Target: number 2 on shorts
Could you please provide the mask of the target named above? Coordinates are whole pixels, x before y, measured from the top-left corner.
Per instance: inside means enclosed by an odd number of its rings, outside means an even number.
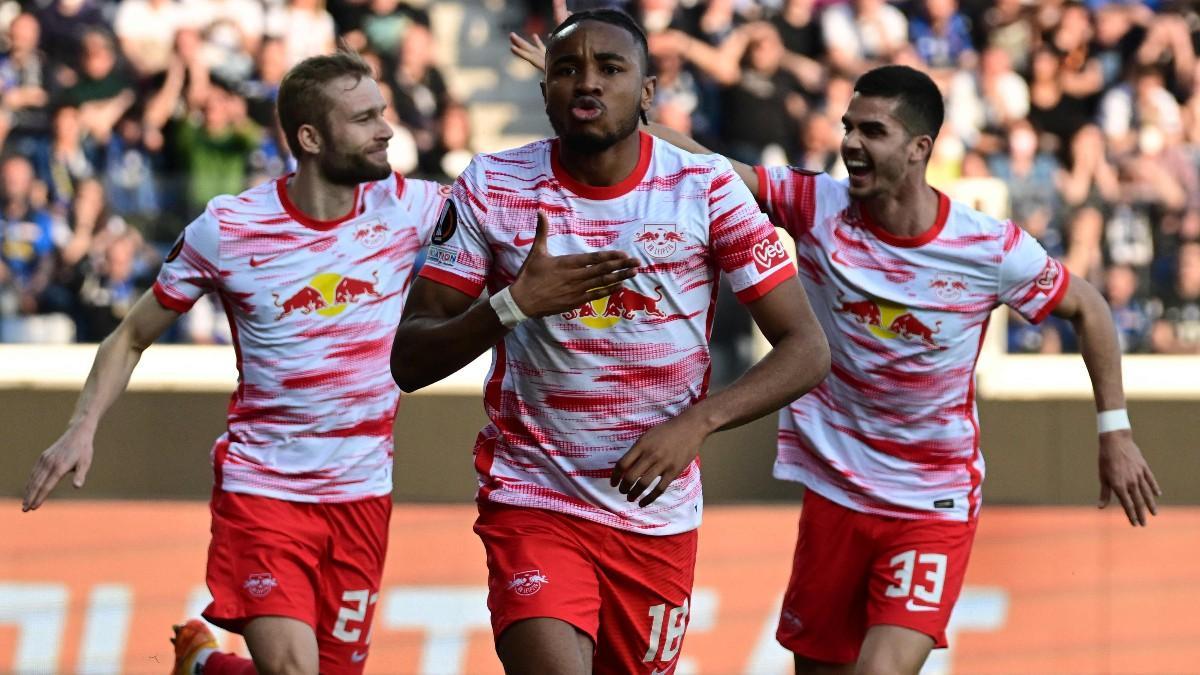
[[[669,614],[665,603],[649,607],[648,615],[653,619],[648,642],[649,646],[644,658],[644,662],[671,662],[679,652],[686,629],[689,610],[689,600],[685,599],[683,605],[671,608]],[[663,630],[664,618],[666,618],[666,635],[662,636]]]
[[[378,593],[371,594],[369,589],[345,591],[342,597],[343,602],[356,603],[356,606],[344,606],[340,608],[333,632],[334,637],[344,642],[352,643],[358,641],[361,634],[361,628],[349,629],[348,624],[352,622],[359,623],[365,619],[368,607],[376,602],[378,598]]]

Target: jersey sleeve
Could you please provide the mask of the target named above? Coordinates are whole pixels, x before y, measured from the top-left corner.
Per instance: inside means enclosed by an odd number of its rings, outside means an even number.
[[[451,187],[432,181],[405,179],[405,191],[412,190],[417,193],[412,196],[418,201],[414,212],[421,214],[418,224],[418,235],[423,244],[429,244],[433,233],[442,215],[450,194]]]
[[[483,228],[488,215],[486,174],[476,157],[455,182],[450,191],[449,198],[444,202],[431,236],[427,257],[419,276],[454,288],[474,298],[481,295],[492,263],[492,257]]]
[[[205,293],[217,290],[220,281],[219,262],[219,223],[208,208],[204,213],[184,228],[166,257],[152,289],[161,306],[185,314]]]
[[[767,218],[756,206],[748,188],[737,176],[727,161],[721,160],[708,192],[708,209],[710,228],[710,245],[721,269],[728,276],[732,289],[740,302],[748,303],[761,298],[785,280],[795,275],[795,269],[783,243],[777,237],[775,229]]]
[[[1006,228],[999,272],[999,301],[1010,306],[1032,323],[1040,323],[1060,303],[1068,288],[1070,275],[1060,261],[1053,259],[1035,239],[1010,221],[1004,224]]]
[[[757,200],[772,222],[786,231],[795,239],[812,228],[815,215],[818,174],[790,167],[772,167],[756,166],[755,170],[758,177],[758,189]]]

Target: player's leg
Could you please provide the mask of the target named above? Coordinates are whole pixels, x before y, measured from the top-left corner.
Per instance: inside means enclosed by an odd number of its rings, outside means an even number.
[[[601,606],[594,672],[599,675],[652,674],[673,673],[680,657],[691,612],[691,598],[698,539],[697,531],[661,536],[641,535],[589,523],[596,530],[594,551],[600,576]]]
[[[243,635],[259,672],[317,672],[314,626],[317,618],[318,563],[327,536],[324,521],[314,516],[315,505],[214,490],[212,502],[212,536],[208,558],[207,581],[213,600],[202,614],[210,623]],[[208,656],[203,668],[206,675],[245,674],[248,660],[232,655],[218,653]]]
[[[474,528],[485,548],[489,575],[488,605],[498,654],[508,673],[549,673],[567,675],[589,675],[592,670],[592,653],[599,622],[600,600],[597,577],[590,550],[594,544],[579,527],[583,521],[547,510],[484,504]]]
[[[391,495],[387,495],[341,504],[329,504],[322,507],[330,532],[328,548],[321,562],[320,611],[317,622],[317,639],[321,675],[358,675],[363,672],[371,642],[373,619],[378,602],[388,541],[388,529],[392,507]]]
[[[261,616],[249,621],[242,631],[258,675],[318,675],[318,649],[316,636],[311,626],[299,620],[287,617]],[[206,668],[205,675],[211,675],[212,671]]]
[[[798,675],[829,675],[853,672],[866,631],[868,588],[873,550],[865,515],[833,503],[809,489],[805,494],[799,522],[797,541],[790,579],[783,601],[776,637],[780,644],[795,655],[795,668]]]
[[[560,675],[586,675],[591,673],[594,647],[591,637],[564,621],[550,618],[534,618],[519,621],[506,629],[497,641],[497,652],[508,675],[518,675],[526,673],[544,673]]]
[[[857,665],[860,673],[892,673],[917,675],[932,649],[947,647],[945,631],[954,605],[962,588],[975,531],[975,523],[920,520],[880,519],[875,538],[880,546],[872,568],[867,622],[869,627]]]

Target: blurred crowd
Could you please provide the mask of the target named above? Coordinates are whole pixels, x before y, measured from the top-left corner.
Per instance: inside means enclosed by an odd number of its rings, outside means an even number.
[[[658,89],[652,118],[743,162],[798,165],[845,176],[838,154],[842,121],[855,76],[876,65],[899,62],[929,71],[946,94],[947,114],[928,172],[933,185],[946,188],[974,178],[1007,201],[1005,211],[1078,275],[1101,287],[1111,303],[1126,352],[1200,353],[1200,7],[1188,2],[881,0],[640,0],[579,2],[569,6],[619,5],[646,27]],[[454,101],[433,59],[433,36],[426,10],[393,0],[216,0],[12,0],[0,6],[0,194],[0,341],[98,341],[153,279],[161,254],[208,199],[283,174],[293,165],[273,117],[273,98],[286,68],[307,56],[332,50],[339,39],[362,52],[380,72],[396,136],[389,151],[398,171],[449,182],[470,158],[470,131],[464,102]],[[1056,320],[1032,327],[1013,315],[1009,323],[1009,351],[1050,353],[1077,349],[1071,329]],[[200,342],[227,340],[216,306],[198,306],[173,339]],[[526,0],[524,30],[544,33],[552,25],[550,0]]]
[[[343,1],[326,7],[318,0],[23,0],[0,4],[0,194],[0,342],[93,342],[104,338],[152,282],[164,252],[213,195],[233,193],[288,172],[294,166],[275,120],[274,99],[282,77],[289,67],[307,56],[333,51],[339,40],[363,53],[379,73],[395,134],[389,152],[393,167],[408,175],[450,182],[470,156],[466,109],[449,95],[443,75],[434,64],[430,20],[426,11],[392,0]],[[168,339],[202,343],[228,341],[227,323],[215,301],[199,303]]]

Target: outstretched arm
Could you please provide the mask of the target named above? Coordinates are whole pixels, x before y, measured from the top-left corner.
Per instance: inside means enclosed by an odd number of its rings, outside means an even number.
[[[403,391],[411,392],[450,375],[496,344],[509,332],[490,302],[473,303],[475,298],[448,286],[422,278],[414,284],[395,336],[391,357],[392,376]],[[514,281],[505,291],[526,317],[541,317],[569,310],[613,293],[621,282],[634,276],[638,262],[623,252],[608,251],[558,256],[549,255],[546,244],[548,225],[545,215],[539,211],[535,237],[529,255]]]
[[[1099,292],[1087,282],[1072,275],[1065,296],[1052,313],[1071,321],[1078,335],[1083,358],[1091,378],[1097,412],[1124,410],[1126,406],[1121,373],[1121,355],[1109,306]],[[1130,428],[1099,433],[1099,468],[1101,487],[1099,507],[1104,508],[1115,493],[1132,525],[1146,525],[1146,512],[1157,515],[1156,498],[1162,495],[1154,476],[1133,438]]]
[[[146,292],[114,331],[101,344],[66,431],[37,460],[26,486],[22,506],[23,512],[37,509],[65,475],[74,471],[73,485],[77,488],[83,487],[92,459],[95,432],[101,418],[125,389],[142,353],[175,321],[180,314],[162,306],[151,292]]]
[[[633,502],[654,483],[654,488],[638,503],[643,507],[656,500],[697,455],[703,440],[713,432],[740,426],[781,408],[818,385],[830,369],[830,351],[823,331],[812,311],[803,288],[796,277],[792,276],[762,297],[746,305],[757,325],[772,345],[772,350],[729,387],[701,401],[669,421],[647,431],[614,467],[610,482]]]

